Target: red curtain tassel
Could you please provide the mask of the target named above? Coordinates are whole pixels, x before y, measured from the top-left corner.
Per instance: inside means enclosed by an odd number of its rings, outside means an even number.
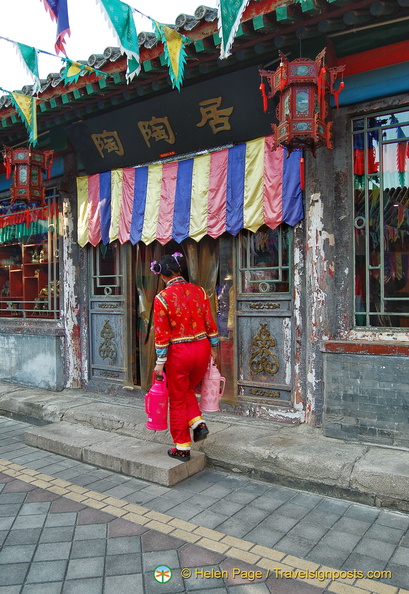
[[[300,186],[303,191],[305,188],[305,168],[304,159],[305,158],[301,157],[300,162]]]
[[[263,102],[263,111],[266,112],[267,112],[268,106],[268,101],[265,89],[265,84],[261,82],[260,86]]]

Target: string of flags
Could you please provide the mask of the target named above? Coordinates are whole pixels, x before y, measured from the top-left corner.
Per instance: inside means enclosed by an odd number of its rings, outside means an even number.
[[[174,29],[155,20],[120,0],[96,0],[109,26],[117,40],[118,45],[127,58],[126,79],[128,83],[139,74],[141,67],[138,38],[133,14],[138,13],[152,21],[157,40],[163,43],[165,59],[168,66],[172,88],[180,89],[182,84],[186,59],[186,47],[191,40]],[[37,95],[41,87],[38,59],[38,54],[42,53],[61,58],[63,62],[62,76],[65,84],[76,82],[82,73],[93,73],[98,77],[106,77],[107,73],[67,57],[65,45],[67,36],[71,34],[67,0],[40,0],[51,17],[57,24],[57,30],[55,46],[55,54],[0,36],[0,39],[12,42],[25,70],[33,81],[33,95]],[[244,11],[250,0],[218,0],[218,24],[221,41],[220,48],[220,58],[225,60],[231,53],[231,48]],[[36,111],[38,98],[0,88],[0,91],[9,94],[18,114],[26,126],[29,136],[29,141],[34,147],[37,142],[37,120]],[[57,55],[63,53],[64,57]]]
[[[141,70],[138,36],[133,16],[134,13],[138,13],[152,21],[154,30],[158,40],[163,43],[166,62],[168,66],[172,87],[180,90],[183,80],[184,68],[186,61],[186,46],[191,42],[187,36],[181,34],[174,29],[157,21],[121,0],[95,0],[102,12],[109,27],[113,33],[121,50],[127,57],[126,79],[129,83]],[[220,46],[220,58],[224,59],[231,55],[231,48],[244,11],[250,0],[218,0],[218,27],[221,41]],[[56,54],[63,54],[67,56],[65,45],[67,36],[71,34],[68,9],[68,0],[40,0],[51,17],[57,24],[57,31],[55,45]],[[26,70],[34,80],[34,93],[38,92],[40,85],[40,79],[38,69],[38,49],[24,44],[15,42],[16,49]],[[65,84],[76,81],[82,70],[92,71],[86,66],[81,67],[80,62],[75,62],[76,73],[71,67],[71,73],[64,77]]]

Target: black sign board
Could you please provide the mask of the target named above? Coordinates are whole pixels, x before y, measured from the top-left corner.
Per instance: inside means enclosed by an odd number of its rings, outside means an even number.
[[[260,88],[260,78],[257,66],[228,74],[176,90],[154,98],[136,101],[132,104],[88,119],[68,127],[67,132],[73,145],[80,156],[87,174],[94,173],[156,161],[168,155],[179,155],[246,141],[271,134],[271,123],[275,121],[270,112],[264,113]]]

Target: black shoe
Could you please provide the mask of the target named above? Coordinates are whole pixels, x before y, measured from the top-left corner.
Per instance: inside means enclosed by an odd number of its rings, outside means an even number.
[[[190,450],[179,450],[176,448],[170,448],[167,453],[170,457],[178,459],[182,461],[189,461],[190,459]]]
[[[209,431],[205,423],[206,422],[201,422],[193,431],[193,438],[194,442],[197,442],[206,439],[206,438],[209,433]]]

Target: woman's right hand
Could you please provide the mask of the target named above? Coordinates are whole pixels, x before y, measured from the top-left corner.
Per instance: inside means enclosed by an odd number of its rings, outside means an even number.
[[[163,376],[163,373],[164,365],[162,362],[161,364],[157,363],[154,369],[156,376]]]
[[[219,363],[218,362],[219,355],[218,348],[216,347],[211,347],[211,356],[213,359],[215,364]]]

